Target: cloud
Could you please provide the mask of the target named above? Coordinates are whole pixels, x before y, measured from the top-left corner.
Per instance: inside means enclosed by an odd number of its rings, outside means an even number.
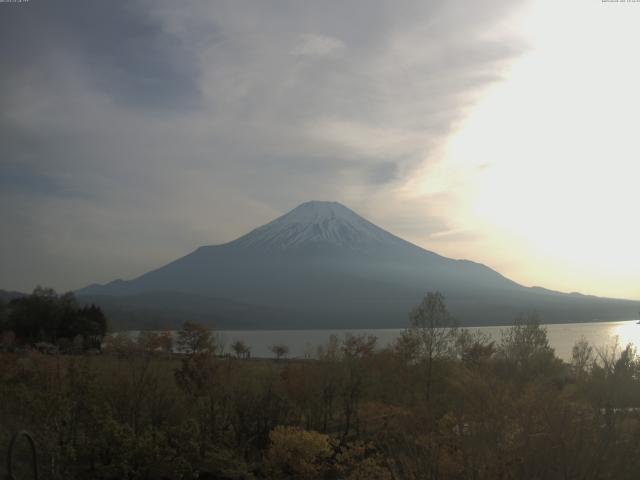
[[[302,34],[300,37],[300,44],[296,46],[292,52],[295,55],[314,57],[323,57],[335,54],[343,48],[344,48],[344,43],[339,39],[323,35],[311,34]]]
[[[56,3],[34,0],[24,4],[0,4],[0,34],[3,74],[0,78],[0,201],[11,206],[5,218],[11,227],[0,239],[0,287],[27,289],[40,282],[64,289],[119,277],[132,277],[199,246],[227,241],[311,198],[340,200],[395,232],[419,240],[433,231],[447,230],[444,212],[451,202],[412,190],[408,185],[439,161],[439,148],[485,88],[501,78],[504,70],[524,49],[518,39],[500,27],[517,4],[492,0],[478,4],[431,1],[402,2],[358,1],[335,4],[204,2],[64,0]]]
[[[106,93],[114,100],[128,106],[142,106],[149,108],[184,105],[194,102],[197,97],[196,81],[198,65],[192,57],[190,45],[165,31],[163,24],[148,13],[139,2],[105,2],[97,0],[67,0],[55,2],[33,0],[29,5],[2,6],[2,40],[12,47],[3,51],[3,65],[7,67],[9,81],[31,84],[36,81],[33,76],[44,74],[44,80],[51,85],[49,94],[54,94],[59,82],[65,79],[65,69],[74,68],[79,70],[89,87]]]

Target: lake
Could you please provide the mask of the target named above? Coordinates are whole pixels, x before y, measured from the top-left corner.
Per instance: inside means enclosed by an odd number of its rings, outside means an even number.
[[[226,352],[230,351],[230,345],[237,340],[242,340],[250,347],[252,357],[274,357],[268,347],[275,344],[286,344],[290,350],[289,357],[299,357],[314,356],[317,346],[324,344],[332,334],[341,337],[346,333],[375,335],[378,339],[379,346],[386,346],[400,335],[401,329],[372,329],[370,330],[270,330],[248,331],[217,331],[218,339],[224,346]],[[572,349],[576,341],[583,337],[594,347],[600,347],[613,344],[617,341],[623,347],[630,343],[640,346],[640,325],[636,324],[637,320],[613,322],[599,322],[543,325],[547,330],[550,345],[554,348],[558,356],[567,361],[571,359]],[[501,337],[501,332],[509,327],[492,326],[469,328],[469,330],[479,330],[489,335],[498,342]]]

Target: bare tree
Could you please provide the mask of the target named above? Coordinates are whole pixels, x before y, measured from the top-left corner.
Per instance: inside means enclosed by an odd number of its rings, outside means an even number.
[[[231,348],[234,352],[238,358],[248,358],[250,355],[250,347],[242,340],[237,340],[231,344]]]
[[[288,346],[284,344],[275,344],[270,347],[271,352],[275,355],[277,360],[279,360],[284,357],[288,355],[290,350]]]
[[[407,344],[414,344],[417,361],[424,363],[426,368],[425,379],[426,399],[430,401],[434,360],[453,353],[457,331],[455,322],[446,307],[443,295],[439,292],[428,292],[419,305],[414,308],[410,314],[410,328],[402,332]]]
[[[580,378],[584,377],[588,372],[595,359],[594,356],[594,350],[583,335],[574,345],[572,349],[572,359],[571,363],[577,376]]]
[[[359,405],[364,395],[368,375],[367,374],[366,361],[372,357],[376,347],[377,337],[370,335],[358,335],[346,334],[341,348],[342,352],[342,367],[344,370],[341,392],[345,422],[341,443],[345,442],[354,423],[357,431],[359,431],[359,422],[358,415]]]
[[[550,374],[560,368],[553,349],[549,344],[546,328],[540,324],[537,314],[533,313],[529,315],[520,315],[515,321],[513,326],[502,331],[502,337],[498,348],[498,352],[503,361],[508,374],[522,382],[543,374]]]
[[[205,352],[214,352],[214,339],[211,330],[203,325],[192,322],[186,321],[178,333],[177,346],[179,351],[189,354],[193,354]]]

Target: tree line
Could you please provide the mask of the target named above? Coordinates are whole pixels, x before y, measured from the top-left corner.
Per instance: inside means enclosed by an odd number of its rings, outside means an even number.
[[[95,305],[80,305],[72,292],[57,294],[53,289],[37,287],[31,295],[13,299],[6,303],[0,300],[0,349],[10,350],[36,346],[45,350],[79,351],[93,349],[99,350],[107,330],[107,320],[101,309]]]

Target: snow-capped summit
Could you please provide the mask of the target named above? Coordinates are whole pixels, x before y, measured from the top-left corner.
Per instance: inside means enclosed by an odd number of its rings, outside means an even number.
[[[425,292],[438,290],[444,294],[453,315],[462,323],[472,324],[489,323],[510,324],[520,312],[534,310],[543,313],[546,322],[588,321],[593,318],[610,319],[630,318],[640,307],[638,303],[583,297],[521,286],[486,266],[471,261],[449,259],[405,241],[378,227],[339,203],[314,201],[302,204],[284,215],[229,243],[201,247],[183,257],[131,280],[115,281],[105,285],[93,285],[78,292],[78,297],[105,307],[110,318],[117,320],[130,318],[162,324],[161,319],[176,322],[188,319],[212,323],[219,328],[402,328],[406,326],[407,312],[420,301]]]
[[[235,246],[246,247],[273,248],[280,250],[299,247],[312,244],[316,245],[323,244],[344,247],[351,249],[363,249],[376,246],[406,244],[406,242],[373,224],[338,202],[316,201],[310,201],[300,205],[284,215],[267,224],[260,227],[232,242]]]

